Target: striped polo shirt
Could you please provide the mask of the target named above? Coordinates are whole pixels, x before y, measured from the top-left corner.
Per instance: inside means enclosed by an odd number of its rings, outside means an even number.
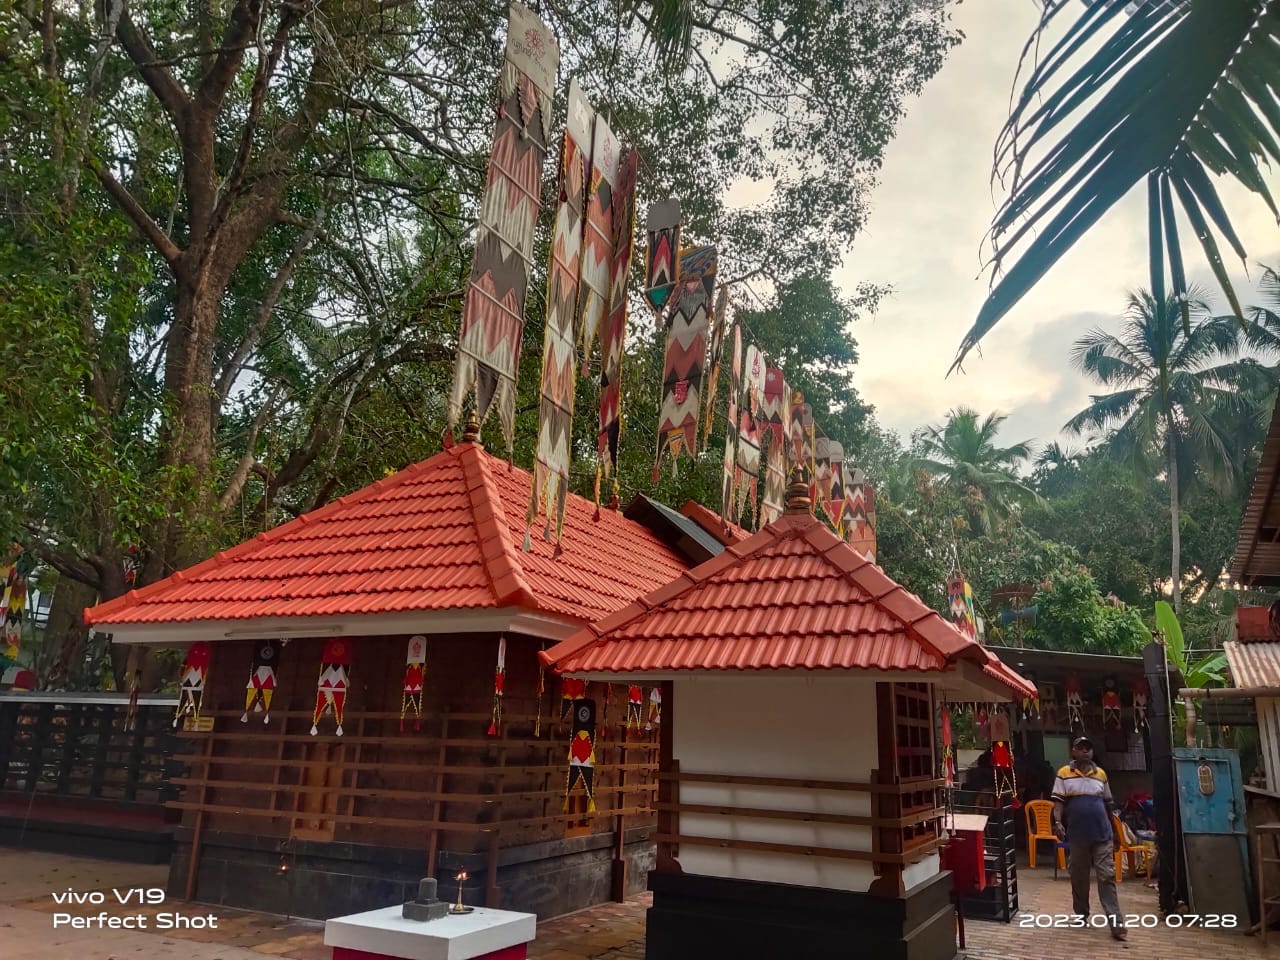
[[[1113,800],[1105,770],[1095,764],[1085,773],[1073,763],[1059,768],[1052,793],[1052,800],[1064,803],[1064,821],[1068,841],[1090,844],[1112,841],[1113,836],[1110,815]]]

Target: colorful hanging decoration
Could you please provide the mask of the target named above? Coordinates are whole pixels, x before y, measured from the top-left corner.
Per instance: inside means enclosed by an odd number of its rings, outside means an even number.
[[[713,315],[710,344],[709,378],[704,391],[706,395],[705,408],[702,418],[703,424],[703,438],[702,447],[703,453],[707,450],[714,417],[715,404],[721,372],[728,312],[728,287],[722,284],[718,290]]]
[[[1066,701],[1068,713],[1068,725],[1073,731],[1078,727],[1083,727],[1083,718],[1082,714],[1084,703],[1081,681],[1078,675],[1073,673],[1069,673],[1064,676],[1064,688],[1066,695]]]
[[[15,544],[17,555],[6,570],[3,599],[0,605],[3,609],[3,650],[7,660],[16,661],[21,647],[23,625],[27,603],[28,579],[35,566],[35,559]]]
[[[660,687],[656,686],[650,690],[648,716],[645,725],[645,730],[651,730],[656,726],[661,724],[662,695]]]
[[[132,732],[135,728],[135,723],[139,702],[142,670],[138,668],[133,671],[124,724],[125,732]]]
[[[686,452],[691,459],[696,457],[698,424],[707,351],[711,301],[718,263],[717,247],[701,246],[682,251],[680,255],[680,281],[665,319],[665,345],[662,395],[659,413],[659,436],[653,471],[653,482],[657,481],[664,459],[670,457],[673,471],[682,452]]]
[[[788,390],[781,369],[767,368],[764,388],[762,417],[765,432],[769,437],[766,458],[765,487],[760,513],[760,522],[763,527],[780,517],[785,506],[787,478],[786,449],[791,429],[791,409]]]
[[[1006,796],[1012,798],[1011,806],[1015,808],[1021,806],[1017,794],[1016,776],[1010,744],[1010,721],[1004,705],[1000,703],[989,716],[989,735],[991,742],[991,759],[994,776],[995,792],[998,799]]]
[[[952,573],[947,585],[950,616],[952,623],[962,632],[971,638],[976,638],[976,621],[971,587],[958,569]]]
[[[1132,698],[1132,707],[1135,731],[1140,731],[1147,726],[1147,714],[1149,695],[1149,684],[1145,677],[1140,677],[1133,682],[1131,694]]]
[[[574,703],[586,697],[587,681],[570,677],[563,677],[561,681],[561,700],[562,704],[560,718],[562,722],[568,718]]]
[[[874,489],[860,469],[855,468],[850,472],[846,463],[844,486],[845,503],[843,514],[844,537],[851,547],[872,562],[876,561],[877,545],[875,495]]]
[[[739,429],[738,414],[738,405],[741,391],[742,371],[742,351],[741,330],[734,327],[730,369],[730,390],[727,406],[725,451],[722,461],[722,484],[721,519],[726,526],[737,519],[734,515],[735,467]]]
[[[1031,674],[1023,673],[1023,677],[1030,682],[1037,692],[1031,695],[1024,695],[1020,701],[1021,715],[1024,722],[1040,718],[1040,706],[1038,690],[1034,678]]]
[[[423,706],[423,693],[425,677],[425,664],[427,641],[425,636],[417,635],[409,639],[406,652],[406,665],[403,682],[402,704],[400,714],[400,732],[404,732],[406,718],[409,712],[414,713],[414,731],[420,731]]]
[[[247,723],[249,712],[264,712],[263,724],[268,724],[271,702],[276,684],[275,668],[278,662],[281,645],[279,640],[257,641],[250,675],[246,687],[245,711],[241,719],[241,723]]]
[[[643,701],[643,689],[638,685],[631,685],[628,689],[627,713],[625,727],[629,730],[639,730],[642,721]]]
[[[173,727],[177,728],[184,717],[189,716],[194,720],[199,720],[210,660],[211,648],[209,642],[195,642],[188,648],[180,676],[180,701],[173,720]]]
[[[136,584],[138,573],[141,565],[138,545],[130,543],[123,552],[122,564],[124,585],[128,589],[132,589]]]
[[[1103,723],[1104,728],[1108,729],[1119,730],[1122,724],[1121,717],[1121,699],[1115,678],[1108,677],[1103,680],[1103,690],[1101,696],[1101,703]]]
[[[672,199],[657,203],[651,207],[647,216],[646,281],[645,298],[660,324],[669,301],[680,279],[680,262],[678,254],[682,233],[681,210],[679,201]]]
[[[794,389],[791,396],[790,445],[788,449],[788,466],[799,464],[805,465],[811,483],[810,509],[812,513],[814,505],[814,499],[812,495],[812,483],[816,474],[815,451],[815,426],[811,405],[805,402],[803,392]]]
[[[944,777],[944,789],[949,790],[955,789],[958,785],[956,762],[953,746],[951,723],[951,714],[944,702],[941,709],[942,760]]]
[[[635,192],[639,158],[638,152],[633,149],[627,152],[620,167],[614,203],[614,253],[611,267],[610,308],[601,333],[600,416],[597,446],[598,463],[595,487],[595,501],[598,514],[601,501],[600,478],[614,476],[614,495],[619,492],[616,478],[620,433],[621,374],[623,350],[626,334],[628,300],[627,291],[633,252],[635,209]]]
[[[310,733],[314,737],[319,733],[318,723],[323,716],[331,714],[335,719],[336,724],[335,735],[343,736],[342,726],[346,696],[348,689],[352,650],[349,641],[344,638],[335,638],[326,642],[322,655],[322,661],[318,680],[316,701],[313,713],[313,722]]]
[[[765,376],[765,359],[755,344],[747,346],[740,394],[741,404],[738,410],[737,443],[734,466],[734,488],[735,492],[734,517],[740,523],[744,515],[749,515],[753,527],[757,524],[758,514],[757,505],[759,497],[758,484],[761,459],[761,414]]]
[[[523,549],[531,550],[530,530],[541,508],[547,516],[543,537],[550,541],[554,516],[557,543],[562,533],[571,457],[570,448],[575,392],[575,325],[579,300],[579,274],[587,271],[581,266],[584,223],[584,194],[589,160],[584,150],[590,147],[593,113],[574,77],[569,88],[567,127],[563,138],[559,175],[559,196],[551,247],[542,364],[542,378],[538,425],[539,432]]]
[[[1037,687],[1039,710],[1043,727],[1050,730],[1056,728],[1058,724],[1059,705],[1057,697],[1057,689],[1055,684],[1046,684]]]
[[[523,4],[514,1],[510,7],[507,43],[500,78],[500,102],[486,184],[481,203],[473,263],[464,300],[457,356],[447,405],[448,425],[455,428],[467,396],[475,392],[476,417],[481,426],[495,405],[509,453],[514,443],[516,379],[532,259],[534,233],[540,207],[542,168],[551,137],[554,115],[552,104],[558,66],[558,46],[549,28]]]
[[[569,796],[578,782],[582,783],[588,799],[588,812],[595,812],[594,791],[595,740],[596,734],[596,709],[594,701],[583,699],[574,703],[565,792],[564,811],[568,810]]]
[[[591,158],[589,163],[586,217],[580,278],[581,288],[578,323],[584,377],[588,374],[588,363],[600,325],[608,312],[610,304],[614,247],[614,199],[618,180],[621,146],[604,117],[596,115]]]
[[[499,636],[493,686],[493,699],[490,724],[487,732],[489,736],[496,736],[500,734],[505,680],[506,636]]]

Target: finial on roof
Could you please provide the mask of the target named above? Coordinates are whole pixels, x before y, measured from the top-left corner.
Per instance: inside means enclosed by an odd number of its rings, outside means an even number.
[[[810,515],[812,502],[810,498],[810,492],[806,466],[802,463],[797,463],[792,470],[790,485],[788,489],[785,514],[790,515]]]
[[[464,428],[463,442],[475,443],[479,444],[480,426],[477,414],[474,408],[469,410],[467,423]]]

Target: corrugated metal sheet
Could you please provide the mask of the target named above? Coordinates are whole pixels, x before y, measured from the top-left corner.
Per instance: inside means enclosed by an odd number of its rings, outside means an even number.
[[[1034,687],[892,580],[812,517],[787,515],[753,536],[602,622],[593,625],[546,651],[545,658],[565,673],[703,670],[860,669],[936,672],[950,669],[955,659],[967,659],[1020,696],[1034,694]]]
[[[1223,644],[1234,685],[1238,687],[1280,687],[1280,641],[1254,641],[1248,642],[1228,641]]]
[[[150,624],[312,615],[316,616],[487,608],[513,604],[591,621],[615,611],[682,572],[687,564],[645,527],[607,509],[596,519],[594,503],[569,494],[561,554],[535,530],[528,553],[521,550],[532,477],[472,444],[466,442],[168,578],[85,612],[87,622],[98,624]]]

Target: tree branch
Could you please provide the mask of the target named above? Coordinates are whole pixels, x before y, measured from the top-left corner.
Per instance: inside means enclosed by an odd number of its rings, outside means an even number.
[[[201,82],[195,96],[196,108],[203,113],[216,116],[242,62],[246,45],[256,34],[261,15],[261,0],[237,0],[214,63]]]
[[[44,533],[35,525],[27,522],[26,527],[36,536],[24,545],[39,557],[41,561],[48,564],[61,574],[97,590],[102,590],[101,558],[92,556],[80,557],[53,548],[42,539]]]
[[[255,448],[257,437],[263,426],[274,411],[279,390],[278,386],[262,406],[250,427],[246,441],[246,449],[224,492],[219,501],[218,508],[220,513],[225,514],[241,497],[244,485],[256,461]]]
[[[121,13],[117,33],[128,56],[147,85],[157,97],[177,129],[181,132],[185,124],[185,114],[189,104],[188,96],[170,72],[156,62],[156,56],[148,40],[132,21],[129,12],[126,7]]]
[[[87,155],[84,161],[102,185],[129,218],[142,236],[152,244],[160,255],[171,265],[176,264],[181,258],[182,252],[121,183],[94,157]]]

